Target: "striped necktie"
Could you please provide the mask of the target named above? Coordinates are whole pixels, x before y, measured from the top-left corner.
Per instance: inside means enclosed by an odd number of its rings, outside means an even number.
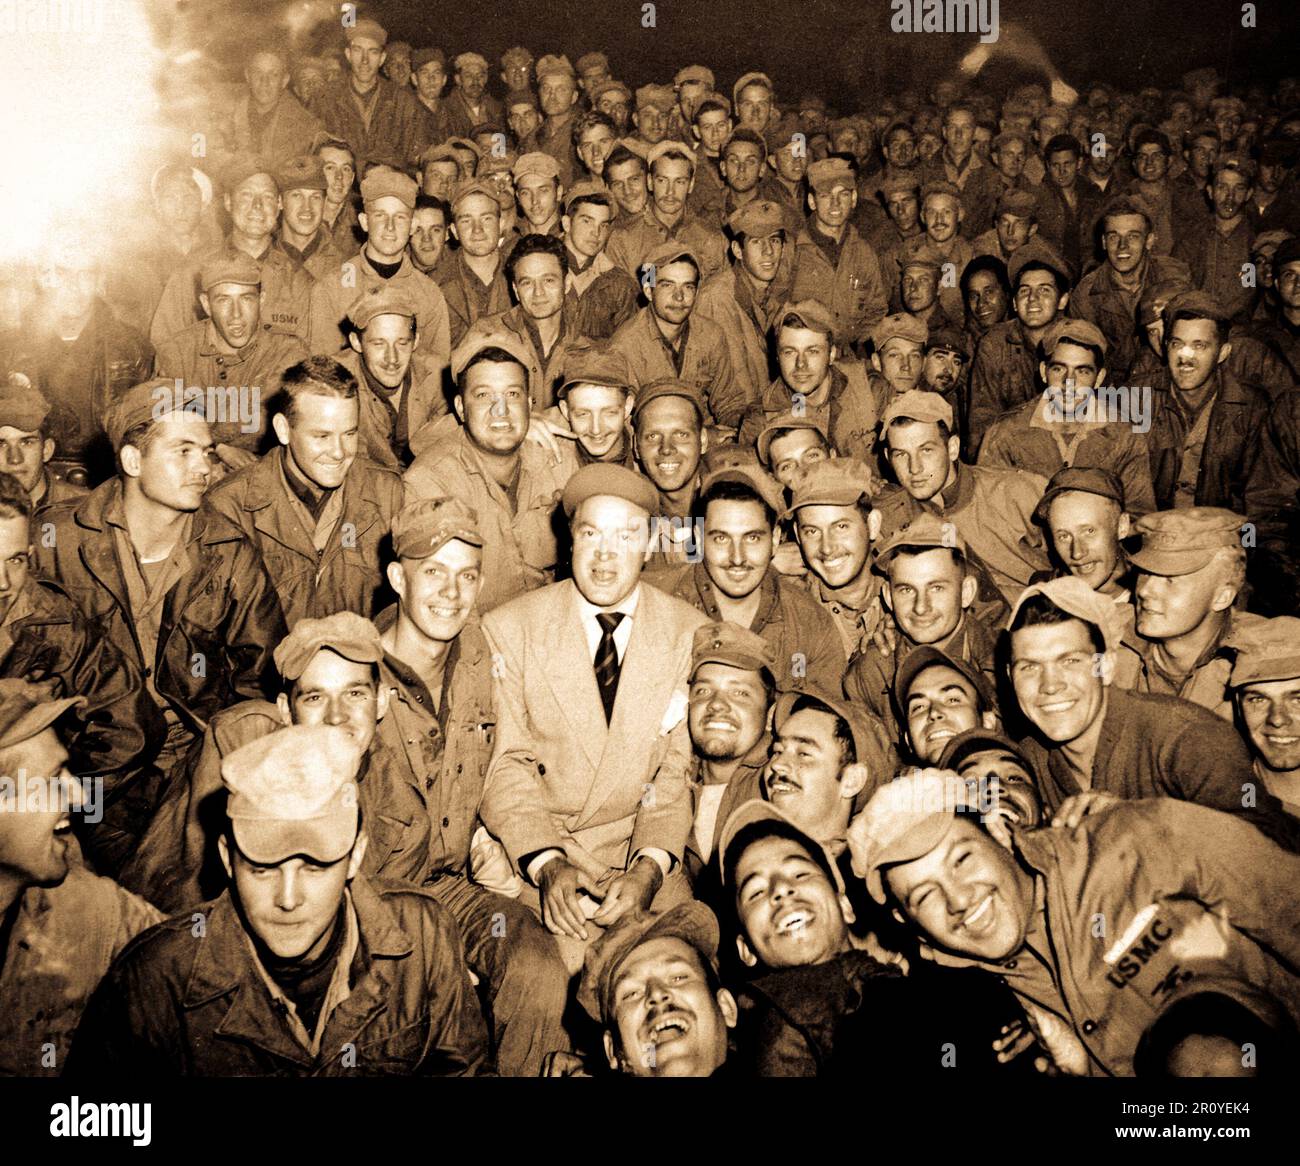
[[[607,723],[611,720],[617,692],[620,672],[620,665],[614,638],[615,630],[624,617],[624,612],[598,613],[596,617],[602,629],[602,634],[594,661],[595,672]]]

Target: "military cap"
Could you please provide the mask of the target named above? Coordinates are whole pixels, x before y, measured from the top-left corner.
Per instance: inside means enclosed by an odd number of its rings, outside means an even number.
[[[499,174],[512,175],[515,166],[519,159],[519,155],[514,151],[507,151],[501,154],[491,153],[479,163],[476,169],[476,177],[483,178]]]
[[[467,51],[459,54],[453,59],[456,72],[475,65],[486,71],[489,67],[488,62],[482,54],[472,51]]]
[[[1051,246],[1036,235],[1015,251],[1008,262],[1008,277],[1013,290],[1017,287],[1019,277],[1024,270],[1032,265],[1046,267],[1068,283],[1072,280],[1072,273],[1068,264]]]
[[[975,689],[981,710],[995,710],[998,705],[993,685],[977,665],[959,656],[955,656],[933,645],[922,645],[907,653],[898,664],[892,690],[892,697],[899,724],[907,724],[906,706],[912,685],[922,673],[933,667],[946,667],[962,676]]]
[[[387,43],[389,33],[376,21],[369,18],[363,18],[351,26],[345,28],[345,40],[349,44],[357,40],[369,40],[382,49]]]
[[[644,476],[621,465],[610,463],[591,463],[577,470],[569,479],[562,493],[561,503],[566,515],[571,519],[581,503],[589,498],[599,496],[620,497],[643,510],[649,515],[656,513],[660,507],[659,493],[652,482]]]
[[[904,172],[897,172],[886,176],[881,182],[880,189],[886,197],[892,194],[903,193],[911,193],[919,195],[920,184],[918,179],[915,175]]]
[[[956,771],[961,764],[974,754],[994,750],[1007,752],[1017,759],[1029,775],[1035,775],[1035,767],[1023,748],[1003,733],[978,726],[955,735],[949,740],[939,759],[939,766],[944,769]]]
[[[718,468],[712,468],[703,476],[700,487],[701,497],[713,486],[723,482],[731,482],[747,486],[755,492],[771,509],[777,517],[783,513],[785,502],[782,487],[758,465],[752,452],[737,447],[730,449],[724,446],[709,452],[716,455],[720,449],[731,463]],[[743,459],[748,458],[748,464]]]
[[[836,458],[817,462],[802,475],[792,490],[792,500],[783,517],[789,518],[800,508],[813,505],[853,506],[864,498],[869,500],[872,480],[871,469],[858,458]]]
[[[851,190],[856,190],[856,182],[849,162],[845,159],[837,157],[829,157],[809,164],[807,176],[810,187],[817,193],[830,190],[839,185],[845,186]]]
[[[1112,650],[1119,645],[1125,633],[1124,618],[1119,606],[1109,597],[1095,590],[1081,578],[1073,575],[1066,575],[1031,585],[1020,594],[1014,605],[1006,626],[1008,630],[1013,627],[1019,612],[1026,602],[1036,595],[1042,595],[1060,609],[1077,618],[1100,629],[1107,649]]]
[[[530,355],[513,332],[501,327],[491,327],[487,330],[470,329],[451,353],[450,367],[453,379],[458,379],[474,358],[485,349],[491,347],[499,348],[512,355],[527,371],[531,365]]]
[[[647,169],[651,169],[656,162],[661,158],[668,155],[679,155],[686,159],[694,170],[697,162],[697,155],[690,147],[680,141],[672,140],[665,140],[654,145],[646,154]]]
[[[928,335],[928,330],[924,322],[910,313],[898,312],[886,316],[876,323],[871,330],[871,338],[875,352],[880,352],[889,340],[900,337],[924,345]]]
[[[733,105],[738,104],[739,95],[746,86],[756,83],[764,86],[770,91],[774,91],[773,83],[765,73],[754,71],[743,74],[733,87],[732,98]]]
[[[674,76],[673,80],[675,85],[679,86],[691,82],[702,82],[711,90],[715,85],[715,76],[709,68],[701,65],[690,65],[679,70]]]
[[[830,311],[821,301],[813,299],[786,302],[775,318],[774,330],[778,332],[785,326],[798,326],[830,336],[834,333],[834,318]],[[786,325],[786,319],[795,315],[802,324],[796,325]]]
[[[658,109],[664,112],[670,112],[676,103],[676,97],[671,87],[659,84],[648,84],[637,88],[636,93],[636,109],[649,107]]]
[[[1171,330],[1173,324],[1179,313],[1186,313],[1192,318],[1205,318],[1224,323],[1229,318],[1217,298],[1210,293],[1199,289],[1190,289],[1175,296],[1165,304],[1164,317],[1167,333]]]
[[[1248,520],[1225,508],[1199,506],[1152,512],[1137,519],[1133,526],[1133,536],[1141,539],[1141,548],[1128,554],[1130,562],[1146,573],[1167,576],[1189,574],[1206,566],[1223,550],[1239,550],[1243,547],[1241,530]]]
[[[631,102],[632,94],[628,86],[621,81],[611,78],[607,78],[594,85],[589,94],[593,106],[598,104],[601,98],[606,94],[613,91],[619,91],[627,102]]]
[[[856,763],[865,766],[875,781],[884,780],[887,766],[886,753],[881,734],[873,725],[871,716],[864,707],[841,696],[808,687],[800,691],[790,691],[779,694],[774,704],[772,724],[774,733],[779,734],[785,723],[793,714],[795,704],[806,698],[812,698],[843,719],[849,728],[856,755]]]
[[[967,556],[967,546],[954,524],[929,513],[923,513],[896,530],[892,534],[877,551],[873,566],[880,574],[887,574],[888,565],[900,549],[916,547],[953,550],[963,557]]]
[[[660,244],[648,253],[641,266],[659,269],[684,259],[693,262],[697,270],[702,270],[702,264],[696,252],[688,246],[670,239]]]
[[[457,206],[467,198],[476,194],[484,195],[496,203],[500,209],[507,205],[510,197],[502,192],[492,185],[480,178],[467,178],[461,180],[455,188],[450,205],[454,211]]]
[[[750,201],[733,213],[727,220],[727,226],[734,237],[744,236],[748,238],[764,238],[787,229],[785,213],[782,205],[772,200],[759,198]]]
[[[944,260],[926,241],[917,246],[908,248],[898,256],[899,270],[903,271],[912,266],[921,266],[937,272],[942,270]],[[925,236],[921,235],[920,239],[924,240]]]
[[[243,252],[233,249],[226,249],[204,262],[200,269],[199,278],[200,288],[205,292],[218,285],[225,283],[259,287],[262,281],[261,266],[257,261]]]
[[[365,289],[348,308],[347,317],[357,331],[363,331],[373,319],[381,315],[395,315],[415,319],[417,314],[414,304],[402,290],[388,283]]]
[[[277,175],[277,183],[281,192],[297,189],[326,190],[326,183],[323,165],[320,159],[313,155],[303,155],[290,160],[283,165]]]
[[[799,429],[813,430],[818,433],[829,450],[830,440],[825,423],[807,412],[796,414],[792,412],[787,412],[780,415],[767,424],[758,435],[755,446],[760,463],[766,467],[771,468],[770,448],[772,443],[786,432]]]
[[[1232,688],[1251,683],[1293,679],[1300,676],[1300,617],[1280,616],[1271,619],[1245,620],[1238,618],[1225,642],[1227,647],[1235,650],[1235,659],[1228,683]]]
[[[954,324],[948,323],[940,326],[929,333],[924,348],[924,352],[945,351],[955,353],[967,361],[970,357],[965,333]]]
[[[514,46],[504,52],[500,60],[503,67],[518,65],[523,66],[531,65],[534,59],[533,55],[528,49],[521,46]]]
[[[0,384],[0,427],[11,427],[25,433],[35,432],[40,429],[52,407],[40,392],[29,384],[9,382]]]
[[[756,797],[740,804],[720,826],[718,834],[718,855],[724,879],[732,871],[728,863],[733,842],[742,832],[759,825],[767,825],[774,832],[792,834],[801,839],[811,858],[819,865],[839,894],[846,893],[843,877],[836,863],[824,845],[811,837],[775,804]],[[756,829],[751,840],[756,841],[765,835]]]
[[[362,179],[360,185],[362,201],[367,204],[383,197],[395,197],[409,209],[414,209],[418,188],[414,180],[402,172],[387,166],[381,165],[370,169]]]
[[[115,452],[119,450],[126,434],[138,425],[151,421],[160,420],[170,413],[185,410],[185,404],[177,389],[177,379],[157,378],[133,386],[106,410],[103,427]]]
[[[773,685],[778,666],[774,648],[760,635],[729,620],[700,625],[694,633],[690,668],[691,676],[704,663],[718,663],[749,671],[766,671]]]
[[[602,52],[594,51],[586,53],[579,57],[576,63],[577,73],[581,75],[599,69],[609,71],[609,62],[607,56]]]
[[[955,823],[957,812],[978,813],[976,791],[950,771],[931,768],[905,771],[876,790],[864,810],[849,824],[848,839],[854,873],[864,880],[869,893],[876,902],[885,904],[886,896],[882,875],[886,867],[924,857],[942,843]]]
[[[535,175],[558,180],[559,172],[559,165],[555,158],[549,154],[539,151],[532,151],[521,155],[515,163],[512,172],[513,179],[517,182],[524,176]]]
[[[562,400],[573,386],[586,384],[619,388],[630,392],[634,382],[629,365],[621,350],[604,343],[592,342],[576,342],[566,350],[562,363],[560,384],[557,389],[556,397]]]
[[[586,179],[575,183],[572,187],[565,191],[563,202],[565,214],[570,213],[570,209],[574,203],[580,199],[594,200],[599,201],[604,205],[613,208],[614,204],[613,196],[606,185],[598,179]]]
[[[634,426],[646,406],[656,400],[667,397],[676,397],[686,400],[692,404],[703,426],[708,420],[708,410],[702,394],[699,388],[685,381],[673,378],[661,378],[650,383],[637,391],[632,418]]]
[[[953,426],[953,414],[952,407],[942,394],[928,390],[912,389],[895,397],[885,408],[881,421],[882,433],[895,419],[904,417],[926,422],[943,423],[951,430]]]
[[[1034,512],[1035,519],[1044,525],[1048,525],[1051,503],[1060,495],[1071,491],[1090,493],[1115,501],[1123,511],[1125,504],[1124,490],[1121,480],[1111,471],[1100,467],[1086,466],[1064,466],[1052,476]]]
[[[536,77],[539,83],[544,76],[552,74],[566,74],[571,77],[576,76],[573,67],[565,55],[546,54],[538,61],[535,70]]]
[[[1183,291],[1192,290],[1188,279],[1167,279],[1146,287],[1139,301],[1137,315],[1138,323],[1143,327],[1147,327],[1162,319],[1164,306]]]
[[[1256,165],[1250,158],[1238,153],[1229,153],[1218,156],[1212,168],[1212,179],[1216,178],[1225,171],[1234,171],[1241,174],[1249,184],[1253,185],[1256,177]]]
[[[448,139],[446,144],[454,149],[461,149],[472,153],[477,160],[481,159],[483,152],[475,142],[465,137],[453,137]]]
[[[358,835],[359,807],[356,780],[363,754],[352,736],[342,727],[322,724],[285,726],[231,751],[221,762],[221,777],[229,795],[226,810],[239,851],[259,865],[274,865],[300,854],[323,863],[334,863],[350,852]]]
[[[1012,188],[1003,192],[996,205],[996,215],[1008,214],[1022,218],[1037,218],[1037,199],[1031,191],[1016,188]]]
[[[1300,238],[1289,238],[1281,243],[1277,248],[1272,257],[1272,265],[1275,273],[1279,273],[1288,264],[1300,261]]]
[[[708,907],[696,900],[691,900],[660,914],[651,914],[638,910],[620,920],[587,948],[576,998],[595,1022],[612,1027],[614,1014],[614,991],[619,970],[637,948],[656,939],[673,938],[681,940],[697,952],[702,963],[716,974],[719,927],[716,919]]]
[[[327,648],[345,659],[358,663],[376,663],[383,658],[384,651],[378,630],[371,621],[353,612],[342,611],[323,618],[304,618],[297,620],[291,632],[274,648],[273,659],[279,673],[285,681],[296,680],[301,676],[320,649]]]
[[[243,153],[232,156],[221,169],[221,181],[227,193],[233,194],[240,186],[250,178],[257,175],[264,175],[272,180],[279,190],[274,164],[265,158],[253,154]]]
[[[509,91],[503,101],[503,107],[507,113],[521,105],[540,111],[540,103],[535,93],[529,89]]]
[[[776,124],[768,128],[763,135],[766,148],[771,155],[784,149],[793,147],[801,139],[807,137],[802,123],[798,116],[792,113],[787,113],[780,118]],[[806,152],[806,140],[803,145]]]
[[[87,699],[83,696],[53,698],[50,684],[30,682],[24,678],[0,678],[0,749],[7,749],[30,739],[51,726],[68,709],[85,705]]]
[[[1089,346],[1099,350],[1104,361],[1108,350],[1108,343],[1103,333],[1089,321],[1074,317],[1058,317],[1045,330],[1040,341],[1041,351],[1049,357],[1057,345],[1063,341],[1070,341],[1082,346]]]
[[[411,60],[412,71],[417,72],[425,65],[431,62],[437,62],[445,73],[447,64],[445,54],[442,49],[435,47],[422,47],[414,50]]]
[[[459,161],[453,147],[448,143],[443,142],[429,146],[421,153],[417,161],[422,168],[436,161],[442,160],[451,161],[459,167]]]
[[[410,502],[394,515],[391,525],[391,533],[394,552],[398,557],[422,559],[433,555],[447,543],[453,540],[459,540],[476,547],[482,547],[484,543],[475,510],[459,498],[433,498]]]
[[[960,202],[962,198],[962,189],[955,184],[945,180],[926,182],[921,189],[921,198],[923,202],[932,196],[940,195],[952,197]]]

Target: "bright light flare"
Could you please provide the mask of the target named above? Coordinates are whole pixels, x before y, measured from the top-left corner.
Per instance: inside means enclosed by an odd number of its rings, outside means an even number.
[[[0,0],[0,107],[5,110],[4,162],[0,185],[0,262],[35,259],[54,226],[72,226],[109,241],[128,205],[138,199],[145,160],[154,144],[158,120],[154,81],[162,53],[156,48],[142,0]]]

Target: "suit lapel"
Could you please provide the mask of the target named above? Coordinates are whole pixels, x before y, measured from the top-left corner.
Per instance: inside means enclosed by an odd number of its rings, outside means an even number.
[[[576,589],[570,581],[559,593],[560,598],[555,617],[543,641],[545,646],[544,671],[558,703],[588,758],[593,771],[598,769],[609,731],[605,718],[586,637],[581,620]]]

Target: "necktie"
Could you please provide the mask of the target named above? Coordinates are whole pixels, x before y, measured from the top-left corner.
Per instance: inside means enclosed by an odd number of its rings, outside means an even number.
[[[620,670],[620,665],[614,638],[615,631],[625,614],[614,612],[596,614],[602,633],[594,662],[595,672],[607,723],[611,720],[617,692]]]

